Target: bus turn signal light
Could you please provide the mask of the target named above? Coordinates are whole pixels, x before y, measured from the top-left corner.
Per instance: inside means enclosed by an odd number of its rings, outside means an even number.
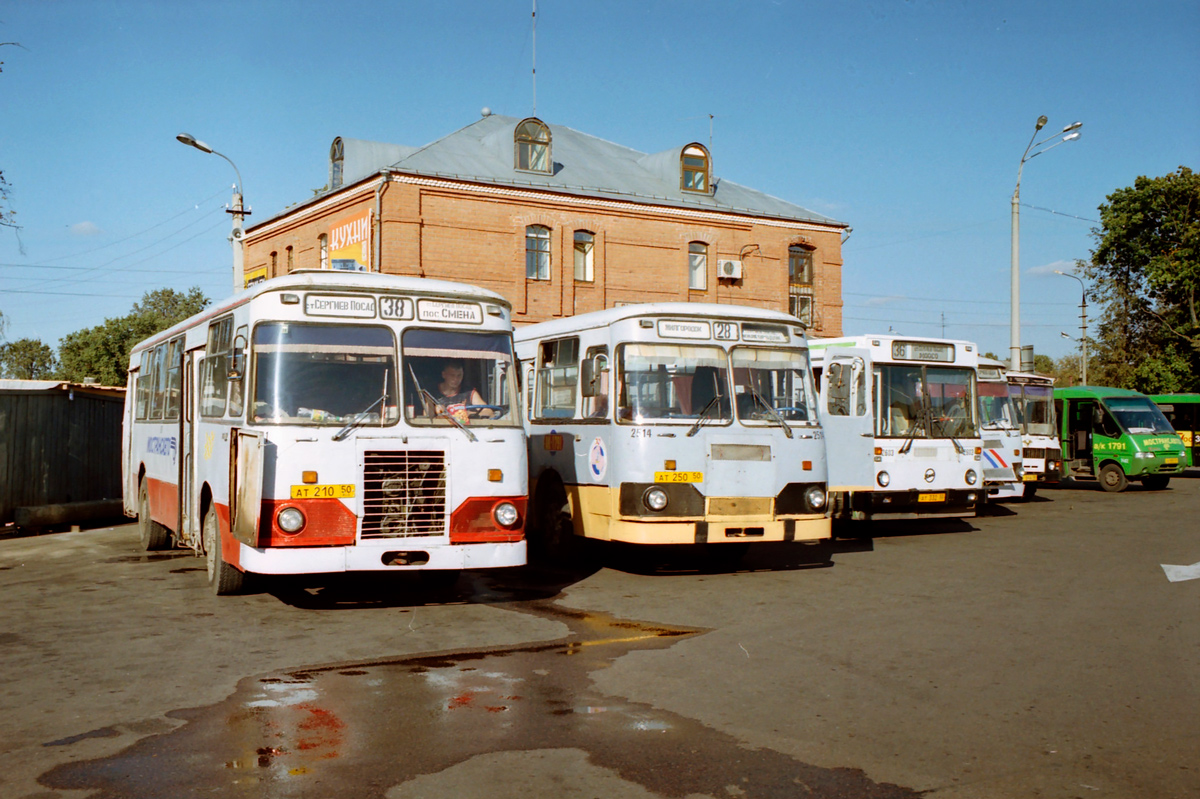
[[[318,484],[318,473],[315,471],[302,471],[302,483],[307,484]]]
[[[487,473],[487,478],[489,482],[501,482],[503,478],[502,469],[489,469]]]

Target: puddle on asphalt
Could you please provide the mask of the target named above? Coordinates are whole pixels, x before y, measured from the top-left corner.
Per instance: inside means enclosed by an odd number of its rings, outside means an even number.
[[[129,555],[117,556],[105,559],[103,562],[108,564],[123,563],[144,563],[178,559],[181,558],[196,558],[196,553],[190,550],[185,551],[151,553],[138,555]]]
[[[703,631],[617,619],[604,614],[565,609],[546,600],[510,603],[509,609],[563,621],[573,633],[563,640],[507,648],[431,654],[270,674],[243,680],[233,696],[218,705],[172,712],[186,724],[168,733],[145,738],[112,757],[62,764],[39,778],[48,789],[96,791],[95,799],[132,797],[340,795],[383,798],[389,789],[422,775],[433,775],[481,755],[565,748],[586,751],[590,762],[663,797],[728,796],[731,784],[739,797],[851,797],[869,799],[912,799],[921,793],[893,785],[872,782],[859,770],[817,768],[770,749],[749,749],[736,739],[682,716],[595,690],[589,675],[631,652],[662,649]]]

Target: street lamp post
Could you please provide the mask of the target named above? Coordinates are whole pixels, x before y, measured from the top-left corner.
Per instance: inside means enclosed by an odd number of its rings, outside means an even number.
[[[1088,358],[1087,339],[1086,286],[1081,278],[1076,275],[1071,274],[1058,270],[1053,270],[1057,274],[1073,278],[1080,282],[1081,286],[1081,335],[1079,340],[1081,348],[1081,385],[1087,385],[1087,364]]]
[[[1044,127],[1048,120],[1044,114],[1037,119],[1034,133],[1020,161],[1016,184],[1011,201],[1011,298],[1010,339],[1010,369],[1019,370],[1021,357],[1020,332],[1019,254],[1019,202],[1020,182],[1024,164],[1029,160],[1062,144],[1079,138],[1082,122],[1076,122],[1063,128],[1062,131],[1035,143],[1038,132]],[[1054,139],[1060,140],[1048,146],[1042,146]]]
[[[237,178],[231,205],[226,211],[232,215],[232,226],[230,238],[233,254],[233,288],[235,294],[243,290],[245,283],[242,241],[243,235],[243,224],[245,217],[250,215],[250,210],[244,207],[243,201],[242,180],[236,164],[226,156],[214,150],[205,143],[196,139],[188,133],[177,134],[177,140],[202,152],[216,155],[224,159],[234,168]]]

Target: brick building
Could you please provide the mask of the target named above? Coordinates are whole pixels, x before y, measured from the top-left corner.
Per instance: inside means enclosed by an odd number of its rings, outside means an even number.
[[[533,118],[521,119],[485,114],[479,121],[421,148],[337,138],[331,147],[328,185],[313,197],[247,229],[243,240],[247,281],[277,276],[299,268],[341,268],[456,280],[496,290],[512,302],[517,325],[636,302],[675,301],[734,303],[791,311],[823,337],[841,334],[841,244],[848,225],[715,176],[709,149],[695,142],[650,155]]]

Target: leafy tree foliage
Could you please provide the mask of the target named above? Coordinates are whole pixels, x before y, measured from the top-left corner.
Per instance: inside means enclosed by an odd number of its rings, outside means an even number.
[[[1079,262],[1091,285],[1090,296],[1102,305],[1096,340],[1096,365],[1089,364],[1089,383],[1129,388],[1147,392],[1200,391],[1200,176],[1182,165],[1176,172],[1159,178],[1138,177],[1132,186],[1115,191],[1100,208],[1102,227],[1092,232],[1098,242],[1090,262]]]
[[[44,379],[53,377],[57,366],[53,349],[39,340],[25,338],[17,341],[0,345],[0,377],[16,379]]]
[[[197,286],[184,293],[169,289],[159,289],[146,293],[140,302],[134,304],[130,313],[124,316],[106,319],[102,324],[69,334],[60,341],[59,354],[59,378],[79,382],[88,377],[97,378],[102,385],[125,386],[129,352],[135,344],[203,310],[210,303]]]

